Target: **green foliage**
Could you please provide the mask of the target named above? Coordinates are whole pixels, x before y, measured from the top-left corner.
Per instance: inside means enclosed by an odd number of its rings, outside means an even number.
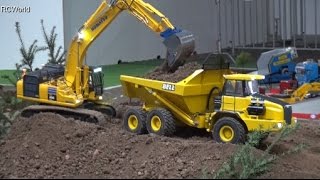
[[[13,122],[16,118],[20,111],[22,109],[27,106],[34,104],[35,103],[23,101],[16,98],[16,92],[14,91],[5,91],[1,89],[0,92],[0,139],[9,131],[11,126]]]
[[[65,57],[66,51],[63,51],[62,53],[62,46],[59,46],[57,50],[58,51],[54,51],[56,50],[56,43],[57,33],[55,33],[55,31],[56,27],[54,26],[51,30],[50,34],[47,33],[44,26],[43,20],[41,18],[41,22],[42,30],[47,48],[49,50],[48,57],[49,55],[48,63],[53,64],[63,64],[65,61]]]
[[[216,179],[224,179],[228,178],[237,179],[244,179],[255,178],[264,173],[269,169],[269,165],[276,160],[279,156],[275,155],[271,154],[272,148],[283,139],[287,137],[299,127],[299,125],[292,127],[287,126],[283,128],[277,136],[262,154],[255,153],[255,148],[254,147],[258,146],[262,139],[266,137],[266,132],[260,131],[256,131],[248,134],[248,140],[244,145],[240,146],[238,150],[230,157],[228,161],[223,164],[221,168],[217,171],[213,178]],[[300,151],[305,145],[298,145],[297,147],[282,154],[280,156],[286,155]],[[205,175],[201,175],[207,179],[208,179],[208,175],[204,174]]]
[[[1,78],[6,79],[8,82],[16,87],[17,80],[18,81],[21,77],[21,69],[22,65],[17,63],[14,65],[16,66],[16,70],[12,73],[13,77],[13,78],[7,74],[1,76]]]
[[[250,53],[246,52],[241,52],[236,58],[236,65],[239,67],[244,67],[244,65],[251,61],[252,61],[253,58]]]
[[[22,39],[21,32],[21,30],[19,22],[16,22],[15,24],[17,35],[18,33],[19,40],[21,45],[20,50],[21,56],[22,54],[21,65],[23,66],[27,66],[30,71],[34,70],[33,69],[33,65],[35,56],[38,52],[43,51],[47,49],[46,47],[38,47],[37,44],[37,40],[34,40],[32,44],[31,44],[29,48],[26,48],[24,43]]]

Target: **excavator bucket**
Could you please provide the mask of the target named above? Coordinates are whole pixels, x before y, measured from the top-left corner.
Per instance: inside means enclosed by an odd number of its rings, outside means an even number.
[[[185,60],[194,52],[195,46],[195,40],[194,36],[191,32],[184,30],[181,31],[173,34],[167,38],[163,42],[167,48],[167,52],[166,59],[167,67],[166,71],[173,72],[180,66],[183,65]]]

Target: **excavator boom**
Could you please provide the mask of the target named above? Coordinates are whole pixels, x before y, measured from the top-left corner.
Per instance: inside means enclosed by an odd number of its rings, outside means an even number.
[[[66,82],[69,86],[73,85],[78,88],[77,92],[80,93],[80,84],[76,84],[81,79],[80,73],[86,51],[90,45],[111,23],[123,10],[127,10],[131,14],[160,36],[164,38],[164,44],[167,48],[166,61],[168,69],[164,69],[164,71],[174,72],[181,64],[182,65],[185,59],[191,55],[195,48],[195,41],[194,36],[191,32],[174,27],[165,16],[151,5],[141,0],[113,0],[108,5],[107,1],[103,1],[101,4],[88,20],[85,22],[71,42],[67,59],[66,68],[66,75],[65,73]]]

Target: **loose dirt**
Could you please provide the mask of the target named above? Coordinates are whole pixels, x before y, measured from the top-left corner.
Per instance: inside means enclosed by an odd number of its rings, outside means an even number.
[[[173,73],[166,73],[162,71],[159,67],[155,68],[155,70],[145,75],[144,78],[150,79],[163,81],[176,83],[184,79],[193,73],[195,70],[200,69],[201,69],[202,66],[196,62],[190,62],[182,66],[181,66]]]
[[[188,128],[179,130],[175,136],[170,138],[151,135],[136,135],[129,133],[122,128],[121,120],[114,122],[110,122],[104,127],[71,119],[67,119],[59,115],[50,113],[41,113],[28,119],[19,117],[15,122],[10,132],[5,139],[0,142],[0,178],[135,178],[154,178],[201,178],[205,173],[214,174],[229,157],[235,152],[239,145],[227,144],[219,144],[212,140],[211,136],[203,131]],[[280,158],[270,167],[270,171],[259,178],[319,178],[320,162],[320,147],[318,142],[320,137],[320,122],[301,122],[301,128],[282,142],[276,145],[272,152]],[[280,155],[294,148],[300,144],[304,144],[307,146],[299,152],[284,156]],[[271,134],[265,144],[270,143],[276,134]],[[259,154],[263,151],[257,149]]]

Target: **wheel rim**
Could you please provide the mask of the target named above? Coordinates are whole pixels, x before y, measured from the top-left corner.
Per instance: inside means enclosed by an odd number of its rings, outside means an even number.
[[[161,126],[161,119],[157,116],[153,116],[151,120],[151,124],[152,130],[156,132],[160,130]]]
[[[128,119],[128,125],[131,130],[136,130],[138,126],[138,118],[134,115],[130,115]]]
[[[220,137],[223,142],[230,142],[234,137],[234,133],[233,129],[229,126],[223,126],[220,130],[219,135],[220,133]]]

